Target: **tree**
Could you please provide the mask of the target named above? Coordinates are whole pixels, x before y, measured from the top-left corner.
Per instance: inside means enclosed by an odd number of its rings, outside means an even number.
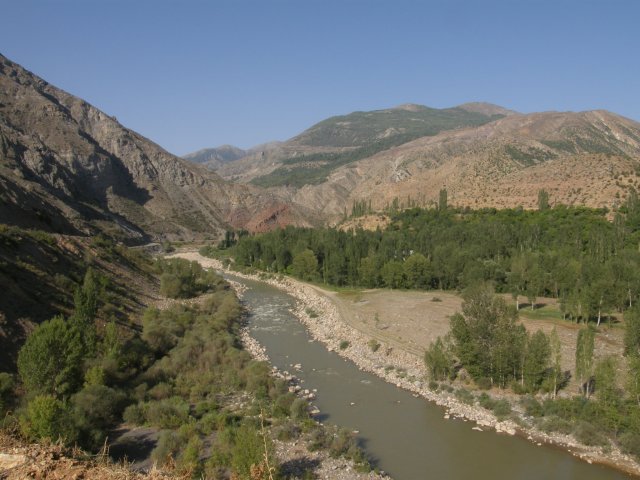
[[[419,253],[414,253],[407,258],[404,263],[404,271],[406,278],[407,287],[412,288],[423,288],[428,284],[429,276],[429,261],[425,256]]]
[[[75,326],[81,334],[83,346],[86,355],[91,355],[95,353],[97,344],[97,335],[95,325],[95,320],[98,308],[98,302],[101,288],[96,274],[90,266],[85,274],[82,286],[76,289],[74,296],[74,311],[68,321]]]
[[[605,407],[609,407],[617,403],[621,393],[618,391],[616,379],[616,368],[617,364],[616,359],[612,356],[607,356],[597,362],[594,372],[596,391],[598,402]]]
[[[517,314],[515,309],[509,306],[486,285],[481,285],[465,291],[462,313],[457,313],[451,317],[451,332],[455,354],[464,367],[475,380],[486,378],[504,388],[509,378],[513,377],[519,366],[519,354],[525,333],[524,326],[516,324]]]
[[[592,327],[582,328],[578,333],[576,349],[576,374],[579,380],[581,389],[584,395],[588,398],[591,393],[591,387],[593,370],[595,331]]]
[[[524,364],[524,383],[529,391],[534,392],[539,389],[544,379],[549,362],[549,358],[551,353],[551,347],[549,338],[540,329],[530,337],[527,346],[527,355]]]
[[[295,276],[304,280],[311,280],[317,271],[318,263],[317,259],[313,251],[309,249],[306,249],[294,256],[291,266],[291,273]]]
[[[441,337],[438,337],[435,342],[432,342],[425,353],[424,360],[428,370],[431,379],[438,381],[444,380],[450,377],[453,371],[453,359],[448,342],[444,342]]]
[[[75,324],[67,321],[61,317],[56,317],[44,322],[35,329],[27,339],[20,351],[18,357],[18,371],[21,379],[28,393],[33,394],[48,394],[61,398],[70,395],[82,384],[85,352],[81,333]]]
[[[640,408],[640,356],[636,355],[631,355],[628,360],[628,375],[626,385],[628,393],[633,400]]]
[[[550,209],[549,208],[549,194],[544,189],[540,189],[538,192],[538,210],[542,211]]]
[[[401,288],[404,284],[404,268],[402,263],[396,260],[392,260],[384,264],[381,271],[381,276],[385,286],[389,288]]]
[[[553,398],[555,399],[557,395],[559,381],[560,381],[562,373],[561,366],[561,343],[555,327],[554,327],[550,336],[550,344],[552,368],[551,375],[551,389],[553,392]]]
[[[625,351],[625,355],[632,356],[636,356],[640,357],[640,307],[637,305],[626,312],[624,316],[625,324],[624,343]]]
[[[448,207],[448,195],[447,190],[443,188],[444,189],[441,189],[439,193],[438,210],[441,211],[446,211]]]

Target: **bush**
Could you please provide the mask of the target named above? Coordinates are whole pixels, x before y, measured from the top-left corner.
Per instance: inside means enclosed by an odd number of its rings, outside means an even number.
[[[147,423],[156,427],[168,429],[177,428],[183,424],[188,422],[189,416],[189,405],[185,400],[179,397],[171,397],[173,398],[150,402],[146,406],[146,410],[145,415]]]
[[[478,401],[480,405],[481,406],[486,409],[491,410],[495,407],[496,401],[490,396],[487,393],[483,392],[478,396]]]
[[[623,434],[619,437],[618,442],[622,451],[637,458],[640,458],[640,434],[628,432]]]
[[[350,346],[350,342],[346,340],[344,340],[340,342],[339,346],[340,350],[345,350]]]
[[[439,386],[438,382],[431,380],[430,382],[429,380],[428,386],[429,390],[433,391],[437,391],[439,387]]]
[[[375,339],[371,339],[370,341],[369,339],[368,345],[371,350],[371,351],[375,353],[380,347],[381,346],[379,342],[378,343]]]
[[[308,402],[301,398],[296,398],[292,403],[290,409],[290,415],[292,419],[297,420],[303,420],[309,418],[308,407]]]
[[[123,415],[123,419],[127,424],[136,425],[143,425],[145,422],[145,414],[144,409],[141,405],[137,404],[133,404],[128,406],[124,411]]]
[[[8,408],[13,398],[13,390],[15,386],[15,382],[13,377],[10,373],[0,372],[0,414],[3,413],[6,408]]]
[[[599,446],[608,445],[609,443],[606,437],[595,426],[588,422],[580,421],[576,426],[573,432],[574,437],[581,443],[588,446]]]
[[[524,407],[526,415],[534,417],[540,417],[544,415],[544,410],[542,405],[535,398],[531,397],[526,397],[521,399],[520,403]]]
[[[181,442],[178,435],[174,432],[170,431],[162,431],[159,437],[156,446],[151,454],[151,458],[160,465],[162,466],[174,461],[180,449]]]
[[[475,380],[476,385],[479,389],[483,390],[487,390],[491,389],[492,385],[491,381],[489,378],[485,377],[480,377]]]
[[[540,426],[541,430],[547,433],[556,432],[563,434],[568,434],[572,433],[573,428],[573,424],[566,420],[556,416],[552,416],[548,417],[544,417],[544,418]]]
[[[273,446],[268,436],[263,438],[262,433],[246,424],[238,428],[236,432],[234,446],[232,450],[231,464],[233,472],[241,478],[255,478],[252,475],[252,467],[264,465],[264,458],[265,454],[268,456],[270,465],[276,466]],[[265,441],[266,443],[266,453],[265,450]]]
[[[77,440],[77,431],[74,426],[69,406],[61,401],[50,395],[41,395],[36,397],[28,403],[25,414],[21,418],[21,429],[23,434],[27,437],[33,440],[43,440],[56,441],[60,440],[66,444],[71,444]]]
[[[468,405],[472,405],[474,402],[474,397],[472,393],[467,390],[463,388],[459,388],[455,393],[455,397],[462,402]]]
[[[289,421],[284,423],[275,429],[276,438],[281,441],[288,441],[299,438],[301,434],[301,428],[294,422]]]
[[[503,419],[510,415],[512,411],[511,406],[508,401],[504,399],[499,399],[501,400],[496,400],[494,405],[492,409],[494,413],[498,419]]]
[[[70,399],[73,410],[73,419],[79,430],[79,441],[82,446],[89,449],[97,449],[103,444],[108,429],[118,421],[124,399],[124,395],[104,385],[91,385],[84,388]]]

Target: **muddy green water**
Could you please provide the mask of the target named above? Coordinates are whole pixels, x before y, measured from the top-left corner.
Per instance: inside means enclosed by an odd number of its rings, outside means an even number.
[[[321,411],[321,420],[359,431],[359,437],[365,450],[379,468],[387,472],[397,480],[438,479],[446,480],[469,479],[479,480],[514,479],[569,479],[584,480],[625,479],[632,478],[612,469],[583,462],[564,451],[548,446],[538,446],[521,438],[498,434],[492,431],[472,431],[473,423],[460,420],[443,420],[443,408],[395,387],[373,375],[359,370],[354,364],[325,349],[319,342],[313,342],[305,329],[289,311],[296,301],[290,296],[267,284],[230,277],[248,286],[243,299],[251,313],[250,324],[251,335],[264,345],[273,364],[298,376],[303,382],[303,388],[318,389],[318,397],[314,402]],[[291,365],[302,364],[302,371],[294,371]]]

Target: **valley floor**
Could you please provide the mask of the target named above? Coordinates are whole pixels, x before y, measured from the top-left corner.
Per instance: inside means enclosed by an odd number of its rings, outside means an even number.
[[[351,292],[334,292],[286,277],[269,275],[247,275],[231,272],[239,276],[264,281],[284,290],[298,300],[296,315],[308,328],[313,337],[322,342],[330,349],[351,360],[363,370],[369,371],[398,386],[446,408],[445,418],[456,417],[473,420],[478,426],[492,428],[501,433],[521,435],[536,443],[547,443],[559,446],[585,461],[602,463],[640,477],[640,464],[614,447],[609,452],[600,447],[588,447],[580,444],[572,436],[555,433],[548,434],[525,424],[518,425],[512,420],[499,421],[493,413],[476,404],[469,405],[457,400],[452,393],[430,390],[427,385],[426,372],[422,359],[424,350],[433,339],[448,332],[450,315],[460,310],[461,300],[458,296],[444,292],[408,292],[385,290],[375,290]],[[528,330],[542,329],[548,333],[555,325],[562,342],[563,368],[572,369],[578,325],[558,320],[538,318],[536,314],[521,310],[523,322]],[[596,355],[622,353],[622,329],[604,326],[597,340]],[[203,266],[224,270],[221,261],[204,257],[193,251],[185,251],[175,255],[200,262]],[[494,396],[501,396],[511,400],[514,411],[520,418],[524,416],[515,396],[496,389],[490,392]],[[570,384],[564,392],[570,395],[577,391],[577,386]],[[382,345],[375,350],[370,347],[372,339]],[[544,299],[540,302],[550,304],[552,300]]]

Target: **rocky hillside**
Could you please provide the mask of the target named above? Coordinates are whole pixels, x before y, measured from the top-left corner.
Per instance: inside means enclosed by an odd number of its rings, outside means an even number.
[[[594,111],[577,113],[539,113],[527,115],[511,115],[483,126],[444,132],[395,147],[338,169],[322,185],[302,187],[295,195],[296,201],[325,205],[328,212],[338,213],[335,196],[343,192],[342,203],[348,205],[355,200],[371,200],[374,208],[383,208],[397,198],[401,204],[427,205],[436,200],[440,189],[447,188],[450,203],[462,206],[483,207],[535,207],[539,189],[547,189],[553,203],[578,204],[596,207],[613,206],[621,202],[631,187],[640,188],[640,124],[609,112]]]
[[[439,110],[413,105],[372,112],[359,112],[326,120],[260,157],[249,156],[220,168],[221,175],[241,181],[281,189],[287,192],[292,202],[316,209],[326,218],[335,221],[358,200],[370,201],[374,209],[382,209],[395,202],[400,206],[416,205],[427,206],[436,201],[440,189],[447,188],[450,204],[475,207],[536,207],[538,190],[547,189],[552,203],[576,204],[597,207],[614,207],[622,202],[631,188],[640,188],[640,123],[606,111],[572,112],[551,112],[520,114],[491,104],[471,103],[451,109]]]
[[[434,135],[443,131],[484,124],[514,112],[487,104],[469,104],[447,109],[436,109],[418,105],[409,104],[389,109],[366,112],[354,112],[347,115],[332,117],[318,123],[287,142],[267,148],[256,149],[240,160],[221,166],[217,171],[227,179],[251,183],[263,187],[286,186],[300,187],[309,184],[319,184],[325,181],[329,174],[342,166],[421,137]]]
[[[207,169],[173,156],[154,143],[121,125],[117,120],[83,101],[51,85],[0,55],[0,223],[37,228],[64,233],[92,233],[106,231],[126,239],[142,241],[149,237],[188,238],[211,236],[228,227],[262,229],[291,223],[306,224],[311,216],[283,203],[277,196],[246,185],[232,185]]]

